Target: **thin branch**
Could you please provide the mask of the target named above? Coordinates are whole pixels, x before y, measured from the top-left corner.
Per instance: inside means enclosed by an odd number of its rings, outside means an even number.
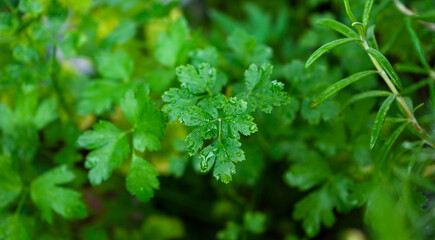
[[[369,54],[368,54],[371,60],[375,66],[378,71],[380,75],[388,86],[393,94],[397,94],[396,100],[400,105],[405,112],[409,121],[411,122],[413,126],[418,132],[426,143],[430,146],[435,149],[435,143],[432,142],[428,136],[427,132],[421,127],[414,115],[406,103],[405,99],[400,94],[383,68],[375,58]],[[369,48],[367,41],[363,38],[363,46],[365,50],[368,50]]]
[[[404,14],[408,16],[418,16],[418,14],[408,8],[402,3],[398,0],[394,0],[394,3],[397,9]],[[435,24],[433,23],[420,20],[417,21],[424,25],[433,31],[435,31]]]

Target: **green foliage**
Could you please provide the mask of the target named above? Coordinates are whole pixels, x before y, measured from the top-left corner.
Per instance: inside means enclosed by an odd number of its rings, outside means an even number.
[[[159,182],[157,178],[158,173],[152,165],[143,159],[133,154],[133,157],[129,172],[126,179],[126,187],[128,191],[136,196],[140,200],[145,202],[149,200],[154,194],[153,190],[159,188]]]
[[[391,79],[394,84],[397,88],[402,89],[402,85],[397,74],[389,62],[384,55],[377,50],[372,48],[370,48],[366,51],[377,60],[386,73]]]
[[[217,239],[228,240],[238,239],[245,234],[250,233],[254,235],[258,235],[264,232],[266,225],[267,216],[260,212],[246,212],[243,217],[243,224],[239,224],[235,222],[231,222],[227,223],[225,228],[217,233]]]
[[[387,91],[377,90],[372,90],[374,91],[369,91],[357,94],[351,97],[346,103],[343,108],[347,107],[349,105],[358,101],[370,98],[377,97],[387,97],[391,95],[391,93]]]
[[[133,67],[133,60],[124,52],[119,50],[113,53],[107,52],[102,52],[96,55],[96,61],[98,68],[98,72],[103,78],[117,80],[122,80],[126,81],[130,79],[132,73]]]
[[[102,79],[98,79],[94,81],[86,83],[86,86],[81,94],[81,99],[78,103],[78,113],[83,115],[95,112],[97,114],[101,114],[107,111],[112,107],[113,103],[119,103],[119,99],[121,99],[131,86],[130,82],[133,69],[133,61],[124,51],[120,50],[113,53],[105,51],[98,53],[96,57],[98,72],[102,77]]]
[[[123,132],[119,130],[116,126],[109,122],[105,121],[101,121],[95,125],[93,130],[85,132],[78,140],[79,145],[92,151],[86,156],[86,167],[91,169],[89,172],[89,178],[92,184],[97,185],[103,181],[108,179],[114,170],[122,164],[123,159],[127,157],[130,150],[130,146],[128,140]]]
[[[0,164],[2,171],[0,174],[0,208],[3,208],[13,201],[18,197],[22,190],[23,186],[22,187],[22,182],[19,175],[9,166],[5,162],[1,161]]]
[[[133,126],[127,131],[122,131],[110,122],[102,121],[95,125],[93,130],[88,131],[84,133],[79,137],[78,142],[80,146],[93,151],[88,154],[86,158],[85,166],[91,169],[89,172],[89,180],[94,185],[98,185],[109,178],[112,174],[114,170],[120,167],[123,161],[130,153],[130,146],[133,145],[134,151],[143,152],[147,150],[151,151],[160,149],[160,143],[159,139],[163,136],[163,129],[165,126],[164,119],[160,111],[156,110],[150,101],[146,89],[142,87],[138,87],[136,91],[131,90],[126,93],[120,104],[122,110],[125,116]],[[159,183],[156,177],[157,173],[153,166],[134,154],[133,155],[130,170],[127,176],[127,189],[133,194],[137,195],[139,200],[146,201],[153,195],[153,189],[158,188]],[[131,145],[126,135],[132,133],[132,143]],[[147,176],[142,176],[138,172],[147,173]]]
[[[311,107],[313,108],[322,103],[334,94],[351,84],[365,77],[372,75],[376,73],[376,71],[368,71],[364,72],[361,72],[353,75],[347,78],[341,80],[334,84],[329,87],[324,91],[312,102]]]
[[[373,128],[371,136],[370,144],[370,148],[373,148],[375,145],[379,136],[380,132],[391,105],[396,98],[398,96],[395,94],[390,96],[383,102],[383,103],[380,108],[378,113],[377,114],[375,121],[373,125]]]
[[[32,200],[39,209],[40,209],[42,218],[50,223],[53,221],[53,217],[52,210],[66,218],[82,218],[86,216],[86,208],[84,204],[81,200],[81,196],[78,192],[58,186],[57,185],[69,183],[75,178],[74,174],[64,166],[60,166],[49,171],[41,175],[33,181],[30,186],[30,195]]]
[[[359,37],[357,33],[350,28],[343,24],[339,22],[332,19],[321,19],[317,21],[316,24],[320,26],[328,27],[340,33],[349,38],[357,38]]]
[[[182,18],[181,18],[174,23],[173,23],[167,33],[163,33],[159,36],[157,44],[155,50],[154,54],[157,60],[163,65],[169,67],[173,67],[185,58],[186,49],[188,45],[189,27],[188,29],[187,22]]]
[[[340,46],[350,43],[360,41],[360,39],[356,38],[348,38],[346,39],[341,39],[335,40],[331,42],[324,45],[314,52],[307,61],[305,67],[305,68],[309,68],[314,62],[324,54]]]
[[[136,94],[131,89],[121,101],[120,106],[125,116],[133,126],[132,130],[133,132],[133,146],[137,151],[144,152],[145,150],[154,151],[160,149],[160,138],[164,136],[163,130],[165,126],[163,115],[158,110],[154,108],[153,104],[148,97],[144,88],[138,88]]]
[[[362,22],[365,29],[367,29],[369,24],[370,15],[373,7],[374,1],[375,0],[370,0],[366,1],[363,14],[363,20]]]
[[[412,23],[410,19],[408,18],[407,17],[406,24],[406,28],[407,30],[412,43],[418,57],[420,61],[426,70],[430,70],[430,68],[431,68],[424,55],[424,53],[419,39],[418,38],[418,37],[412,26]]]
[[[241,98],[246,100],[248,104],[248,111],[254,111],[257,107],[261,110],[267,113],[271,113],[274,106],[279,106],[284,105],[289,103],[289,99],[283,91],[285,85],[275,80],[271,81],[270,79],[273,69],[271,65],[262,65],[259,67],[255,65],[251,65],[248,70],[245,71],[245,78],[246,92],[239,95]]]
[[[288,103],[288,98],[283,91],[284,84],[269,80],[272,70],[271,65],[263,65],[259,67],[252,65],[245,73],[246,89],[236,97],[227,98],[220,92],[223,86],[222,80],[218,79],[216,69],[207,64],[201,64],[196,68],[191,65],[177,67],[177,75],[182,87],[178,89],[172,89],[165,93],[162,98],[168,104],[163,107],[163,111],[167,113],[172,121],[179,118],[181,123],[192,128],[191,132],[186,138],[188,154],[193,155],[199,152],[201,160],[201,171],[207,172],[213,167],[213,177],[225,183],[229,183],[236,172],[234,163],[245,161],[244,151],[240,149],[240,134],[247,136],[257,131],[257,127],[249,113],[255,111],[257,107],[266,112],[270,113],[273,107]],[[204,140],[212,139],[212,143],[203,148]]]
[[[258,44],[256,39],[254,36],[250,36],[247,32],[243,31],[244,30],[237,29],[228,37],[227,42],[229,47],[233,52],[233,56],[235,60],[244,66],[246,66],[251,63],[259,65],[269,63],[272,56],[272,49],[262,44]]]

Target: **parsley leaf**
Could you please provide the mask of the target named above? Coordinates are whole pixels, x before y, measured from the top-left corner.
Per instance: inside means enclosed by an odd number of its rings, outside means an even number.
[[[295,205],[295,210],[292,216],[297,220],[303,220],[302,224],[308,236],[315,236],[319,232],[321,223],[322,223],[328,227],[332,226],[335,221],[335,217],[333,211],[334,201],[327,189],[328,188],[322,188],[318,190],[311,193],[306,197],[300,201]]]
[[[33,123],[37,129],[42,129],[47,125],[57,118],[56,110],[57,104],[57,103],[54,98],[50,98],[43,101],[41,103],[38,107],[33,118]]]
[[[114,169],[120,166],[124,158],[126,158],[130,150],[129,142],[124,133],[111,123],[106,121],[101,121],[94,126],[93,130],[86,132],[79,137],[78,142],[80,146],[90,150],[94,150],[87,155],[85,164],[86,168],[90,168],[89,175],[90,182],[94,185],[98,185],[103,181],[108,179]]]
[[[154,194],[153,189],[159,189],[159,182],[157,178],[158,173],[156,169],[149,163],[143,159],[133,154],[132,162],[126,180],[126,187],[128,191],[132,194],[136,195],[137,199],[144,202],[148,201]]]
[[[174,22],[167,33],[165,32],[159,35],[157,44],[155,48],[154,57],[163,65],[169,67],[174,67],[178,62],[182,62],[182,59],[187,57],[187,53],[186,49],[189,43],[188,38],[190,31],[187,22],[183,17]]]
[[[164,134],[163,130],[165,126],[164,117],[161,112],[154,108],[153,104],[150,100],[146,89],[142,87],[138,87],[136,93],[132,90],[127,92],[124,99],[122,99],[120,104],[125,116],[133,125],[133,145],[135,149],[142,152],[146,150],[158,150],[160,147],[160,139]]]
[[[197,49],[193,51],[189,52],[191,53],[189,54],[193,64],[196,66],[200,65],[202,63],[206,62],[213,66],[218,66],[220,57],[219,54],[218,50],[214,46],[210,46],[203,49]]]
[[[23,217],[21,216],[17,217],[17,216],[12,214],[8,215],[4,215],[0,214],[0,239],[4,239],[23,240],[27,240],[31,239],[27,230],[27,225],[24,224],[24,221],[22,221]]]
[[[152,150],[156,150],[160,148],[160,139],[164,134],[163,130],[165,126],[164,117],[162,113],[154,108],[154,104],[150,100],[148,94],[148,88],[144,87],[139,87],[128,91],[120,102],[121,108],[126,118],[131,122],[132,126],[130,130],[123,132],[110,122],[102,121],[95,125],[93,130],[86,132],[79,137],[78,142],[80,146],[93,151],[89,153],[86,159],[86,167],[91,169],[89,173],[89,177],[92,184],[97,185],[103,181],[108,179],[114,170],[119,167],[130,152],[130,145],[126,135],[131,132],[133,133],[133,148],[138,151]],[[137,196],[140,201],[146,201],[153,196],[153,189],[157,189],[159,185],[157,178],[157,173],[153,166],[133,153],[133,158],[127,178],[126,186],[129,192]]]
[[[64,184],[71,182],[75,177],[72,171],[68,170],[65,165],[53,169],[41,175],[32,182],[30,186],[30,195],[32,200],[37,206],[40,209],[43,219],[50,223],[51,223],[53,219],[52,210],[66,218],[70,219],[73,218],[82,218],[86,216],[86,207],[82,201],[80,193],[69,189],[57,186],[57,185]]]
[[[91,113],[95,113],[99,115],[110,109],[113,103],[119,103],[119,99],[123,97],[128,90],[135,86],[131,81],[133,71],[133,61],[127,53],[121,50],[118,50],[112,53],[107,51],[100,52],[96,56],[97,67],[99,74],[104,78],[95,80],[86,84],[80,95],[77,108],[79,114],[83,115]]]
[[[258,212],[246,212],[244,215],[244,225],[247,231],[248,231],[255,234],[260,234],[264,232],[266,228],[266,223],[267,217],[264,213]]]
[[[221,94],[218,94],[216,95],[204,97],[199,103],[198,101],[198,106],[205,111],[210,114],[213,118],[217,118],[218,116],[218,111],[224,104],[226,100],[226,98],[225,96]]]
[[[225,229],[221,230],[217,233],[216,238],[220,240],[235,240],[239,239],[239,236],[240,234],[243,229],[236,223],[231,221],[226,223]]]
[[[135,36],[137,32],[136,30],[137,28],[137,23],[134,21],[130,19],[126,19],[119,23],[119,25],[115,28],[116,29],[112,32],[104,39],[102,44],[105,45],[111,46],[114,44],[121,44],[125,43]]]
[[[241,143],[236,140],[232,139],[225,139],[221,141],[216,141],[212,144],[208,146],[202,151],[200,155],[201,159],[201,171],[208,171],[214,164],[213,176],[218,180],[220,180],[224,183],[229,183],[232,179],[232,174],[236,174],[236,171],[234,163],[240,162],[245,160],[244,152],[240,149]]]
[[[228,183],[235,172],[235,163],[245,160],[244,154],[240,147],[240,134],[247,136],[258,130],[253,118],[248,114],[258,107],[266,112],[271,112],[273,107],[288,103],[289,99],[283,91],[283,84],[269,80],[273,68],[269,65],[264,65],[260,67],[253,65],[246,72],[246,92],[242,92],[236,97],[227,98],[220,92],[225,82],[208,63],[203,63],[196,68],[190,65],[177,67],[177,74],[181,85],[181,89],[171,89],[165,93],[162,98],[167,104],[163,107],[163,111],[168,114],[171,121],[179,120],[185,125],[192,128],[186,139],[186,149],[189,154],[193,155],[199,152],[202,159],[201,170],[207,173],[214,165],[213,176],[223,182]],[[203,149],[204,141],[214,139],[212,143]]]
[[[44,8],[41,2],[40,1],[24,0],[22,1],[20,1],[18,5],[18,9],[22,12],[28,13],[30,14],[37,15],[43,12]]]
[[[337,117],[339,113],[339,106],[335,101],[331,100],[329,100],[320,105],[314,109],[310,109],[310,101],[305,99],[302,103],[301,110],[301,114],[303,119],[307,120],[310,124],[316,125],[320,123],[321,119],[325,120],[323,121],[328,121]]]
[[[1,143],[3,147],[3,152],[14,160],[32,161],[37,151],[40,142],[39,140],[38,131],[44,128],[56,118],[57,118],[56,107],[56,102],[52,99],[47,99],[43,101],[38,105],[37,95],[35,91],[24,92],[17,94],[17,103],[14,110],[3,104],[0,104],[0,129],[3,133]]]
[[[176,121],[183,111],[187,111],[190,106],[195,106],[199,98],[192,94],[191,95],[187,89],[170,88],[170,90],[165,92],[162,97],[163,101],[168,103],[162,107],[163,112],[167,113],[170,121],[172,122]]]
[[[247,104],[245,101],[230,97],[222,107],[222,118],[216,118],[199,107],[195,106],[189,107],[188,111],[184,112],[180,118],[181,122],[187,126],[195,127],[190,134],[186,137],[188,151],[191,155],[196,153],[202,146],[202,140],[218,137],[221,139],[228,138],[240,139],[240,133],[246,136],[257,131],[257,127],[251,116],[244,114],[247,108]]]
[[[286,182],[293,186],[298,188],[303,191],[307,190],[323,182],[330,176],[331,172],[329,166],[325,160],[321,159],[315,155],[310,155],[304,162],[293,164],[286,174],[285,177]],[[317,166],[314,168],[311,166]]]
[[[225,101],[225,97],[220,92],[222,88],[222,83],[226,81],[216,73],[216,69],[211,67],[208,63],[202,63],[196,69],[193,65],[181,66],[176,69],[178,78],[181,83],[181,89],[177,89],[173,88],[166,92],[162,97],[163,101],[168,103],[161,109],[168,115],[171,122],[175,121],[183,112],[187,111],[190,106],[198,105],[199,106],[208,112],[213,116],[217,117],[217,109],[221,107]]]
[[[253,117],[245,113],[247,109],[247,104],[244,100],[239,100],[234,97],[227,100],[223,108],[222,129],[223,139],[228,137],[237,139],[241,138],[239,132],[246,136],[259,130],[256,125],[253,121]]]
[[[118,79],[126,81],[130,79],[133,69],[133,61],[128,54],[121,50],[118,50],[112,53],[110,52],[101,52],[97,54],[96,59],[98,71],[104,78],[109,79]]]
[[[211,67],[208,63],[203,63],[196,68],[191,65],[181,66],[177,67],[176,72],[182,87],[188,89],[190,93],[196,94],[207,93],[210,95],[214,94],[212,92],[216,83],[216,69]]]
[[[191,132],[186,138],[188,152],[192,155],[196,153],[203,145],[203,141],[207,139],[218,138],[211,144],[203,149],[200,154],[201,158],[201,170],[205,172],[210,170],[214,164],[214,169],[213,174],[215,178],[227,184],[232,179],[231,175],[235,173],[235,167],[234,163],[242,161],[245,159],[243,151],[240,148],[241,144],[236,140],[240,138],[240,133],[246,136],[257,131],[257,127],[252,117],[246,114],[247,104],[245,101],[234,98],[230,98],[224,104],[221,111],[222,117],[216,118],[196,105],[188,108],[190,109],[183,113],[180,119],[186,126],[194,127]]]
[[[124,84],[111,80],[97,80],[87,84],[84,88],[81,94],[78,104],[77,108],[80,115],[84,115],[92,113],[99,115],[107,111],[111,108],[113,103],[117,103],[124,95],[129,88],[130,88],[130,84]]]
[[[196,153],[203,145],[203,139],[210,139],[216,137],[217,135],[218,126],[216,122],[210,114],[200,108],[196,106],[191,106],[193,107],[189,107],[188,111],[183,112],[183,114],[180,118],[181,123],[185,124],[187,126],[194,126],[191,132],[186,138],[187,145],[186,147],[189,154],[192,155]]]
[[[320,231],[320,227],[322,223],[326,226],[329,227],[333,225],[335,221],[334,208],[336,208],[338,212],[344,213],[357,206],[359,201],[351,195],[351,191],[355,186],[351,180],[341,175],[337,175],[330,179],[318,189],[317,189],[301,200],[295,205],[295,210],[293,216],[295,220],[302,220],[302,224],[308,236],[313,237]]]
[[[229,47],[234,53],[234,58],[241,62],[245,66],[251,63],[262,64],[269,63],[273,53],[271,48],[267,46],[261,44],[257,44],[256,38],[250,35],[245,31],[240,29],[236,29],[227,39],[227,43]]]
[[[17,172],[16,172],[6,163],[0,159],[0,169],[2,169],[0,172],[0,209],[6,206],[14,200],[20,193],[22,189],[22,183],[20,177]]]
[[[267,113],[271,112],[274,106],[279,106],[283,105],[288,104],[290,100],[284,91],[283,93],[284,84],[277,81],[276,80],[272,81],[270,79],[273,69],[272,65],[268,64],[264,64],[259,67],[253,63],[245,73],[245,81],[247,92],[242,94],[247,100],[250,106],[249,109],[254,111],[256,107]]]

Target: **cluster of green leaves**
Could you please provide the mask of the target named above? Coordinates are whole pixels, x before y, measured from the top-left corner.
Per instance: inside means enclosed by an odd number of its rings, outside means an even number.
[[[243,217],[243,224],[239,224],[234,222],[228,222],[223,230],[219,231],[217,234],[217,239],[239,239],[245,236],[249,233],[256,235],[263,233],[265,229],[267,219],[265,214],[258,212],[246,212]]]
[[[163,96],[163,100],[168,103],[162,110],[167,113],[172,121],[180,119],[181,123],[193,129],[186,138],[188,154],[193,155],[199,152],[201,160],[201,171],[206,172],[213,168],[213,177],[225,183],[229,183],[236,172],[234,163],[245,161],[244,151],[240,149],[240,134],[247,136],[259,130],[250,114],[257,109],[270,113],[273,107],[287,104],[290,100],[283,91],[284,85],[270,78],[273,66],[265,64],[261,66],[251,65],[245,73],[245,85],[243,90],[234,97],[227,98],[222,92],[226,80],[218,75],[215,68],[203,63],[196,68],[191,65],[177,67],[177,75],[182,88],[174,88],[166,92]],[[212,143],[203,148],[204,140],[213,139]]]
[[[320,222],[329,227],[335,222],[332,208],[336,207],[338,212],[345,212],[367,201],[368,207],[366,213],[366,220],[374,230],[375,236],[384,239],[403,239],[414,238],[421,234],[412,231],[405,226],[406,218],[411,217],[402,211],[396,213],[399,220],[393,223],[397,229],[401,229],[401,233],[397,234],[381,228],[380,219],[387,220],[373,211],[385,211],[380,209],[393,202],[385,203],[394,199],[395,192],[386,190],[394,177],[386,177],[382,175],[392,171],[387,166],[391,166],[396,155],[390,153],[395,142],[406,128],[410,126],[414,128],[412,132],[419,136],[422,140],[409,143],[423,147],[424,143],[430,147],[434,147],[431,133],[427,133],[419,124],[414,114],[417,109],[423,106],[423,103],[414,108],[411,99],[402,97],[401,92],[408,93],[415,91],[415,87],[410,85],[407,89],[413,90],[404,90],[398,75],[387,58],[381,53],[374,34],[374,26],[369,26],[371,12],[374,1],[366,0],[361,23],[357,20],[352,11],[348,0],[343,0],[346,12],[357,32],[345,25],[332,19],[320,19],[317,24],[327,27],[347,37],[327,43],[321,47],[310,56],[305,65],[307,69],[324,54],[338,47],[357,42],[365,51],[376,68],[376,71],[369,70],[360,72],[332,84],[320,93],[311,103],[310,107],[315,108],[333,96],[338,92],[362,79],[377,74],[383,79],[391,92],[378,90],[359,93],[351,97],[344,106],[345,107],[363,100],[370,98],[387,96],[376,115],[370,137],[370,149],[373,149],[378,141],[381,131],[387,119],[387,115],[392,104],[397,100],[398,106],[404,117],[399,117],[388,121],[402,123],[389,137],[380,148],[375,151],[374,174],[371,179],[362,185],[336,174],[330,176],[331,171],[327,165],[318,164],[322,162],[318,160],[316,166],[323,166],[317,172],[310,168],[313,164],[315,157],[300,164],[293,165],[287,173],[286,178],[289,184],[305,191],[325,181],[331,182],[338,181],[330,185],[326,183],[306,197],[295,206],[294,218],[303,220],[303,225],[308,235],[315,236],[319,231]],[[433,71],[425,59],[419,39],[412,27],[410,18],[406,18],[406,28],[418,57],[424,67],[421,72],[429,74]],[[418,191],[410,190],[412,195],[408,197],[420,203],[416,205],[409,204],[409,209],[421,208]],[[386,207],[385,212],[397,211],[398,205],[390,209]],[[380,186],[374,187],[372,182],[383,182]],[[409,162],[408,169],[413,166],[415,162]],[[403,180],[402,184],[409,180]],[[363,192],[357,188],[362,188]]]
[[[405,117],[409,119],[404,121],[412,122],[416,129],[430,146],[434,146],[411,112],[412,111],[398,91],[402,89],[403,87],[397,74],[388,60],[379,50],[373,28],[369,30],[369,20],[374,1],[366,1],[364,9],[362,23],[357,21],[350,8],[349,0],[345,0],[344,3],[347,14],[351,21],[353,26],[357,29],[358,33],[339,22],[329,19],[321,20],[318,24],[331,28],[348,38],[332,41],[324,45],[314,52],[306,62],[305,67],[308,68],[320,57],[327,52],[341,46],[351,43],[359,43],[366,51],[378,71],[367,71],[358,73],[337,82],[327,88],[312,102],[311,107],[314,108],[339,91],[355,82],[373,74],[377,73],[381,76],[392,92],[382,105],[378,113],[374,123],[370,141],[370,148],[373,148],[376,144],[389,109],[396,98],[404,112]],[[429,74],[432,71],[424,57],[419,40],[411,26],[409,18],[407,21],[407,29],[410,34],[412,42],[419,57]],[[373,92],[366,92],[360,94],[359,100],[369,97],[383,96],[383,93],[373,94]]]
[[[157,172],[154,167],[138,155],[136,151],[141,152],[158,150],[160,147],[160,139],[163,135],[163,129],[165,126],[163,115],[157,110],[154,107],[148,96],[147,88],[142,87],[138,87],[136,91],[130,90],[126,93],[120,103],[122,111],[131,124],[131,128],[125,131],[119,130],[116,126],[109,122],[103,120],[94,125],[94,129],[83,133],[78,139],[78,144],[82,147],[93,151],[87,155],[85,165],[89,169],[89,179],[92,185],[97,185],[109,178],[113,171],[120,166],[125,158],[129,156],[131,150],[129,145],[134,149],[132,154],[130,169],[127,175],[126,184],[128,191],[135,195],[140,201],[148,201],[153,195],[153,189],[159,188],[159,183],[157,179]],[[127,134],[132,133],[132,143],[130,145]]]
[[[165,125],[164,115],[155,108],[149,97],[149,90],[146,84],[133,81],[133,58],[124,50],[114,48],[128,41],[136,35],[138,22],[126,19],[108,35],[99,38],[96,19],[85,18],[72,27],[71,22],[86,15],[92,9],[98,9],[100,5],[106,6],[110,2],[73,1],[4,1],[7,10],[1,13],[0,34],[3,40],[0,46],[5,53],[1,60],[4,65],[1,70],[0,140],[0,235],[1,239],[69,238],[71,231],[65,220],[84,218],[88,216],[88,207],[80,191],[86,182],[85,173],[78,164],[82,159],[80,148],[92,150],[86,157],[85,167],[89,169],[89,179],[92,185],[97,185],[108,179],[112,172],[122,164],[124,159],[130,158],[130,169],[126,177],[126,188],[141,201],[147,201],[159,186],[157,169],[141,157],[141,152],[158,150]],[[92,130],[79,135],[95,121],[93,114],[102,116],[113,110],[115,104],[120,105],[127,121],[122,130],[109,121],[100,120]],[[140,14],[152,13],[154,18],[166,14],[174,5],[149,2],[142,5]],[[133,6],[124,7],[124,12],[131,11]],[[93,58],[96,64],[95,71],[91,63]]]

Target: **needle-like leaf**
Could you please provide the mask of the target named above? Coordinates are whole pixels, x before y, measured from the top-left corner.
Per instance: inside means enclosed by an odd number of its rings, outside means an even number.
[[[393,145],[397,139],[400,135],[405,129],[409,124],[409,122],[404,122],[399,128],[394,131],[386,141],[382,147],[379,154],[378,155],[378,162],[382,162],[387,156]]]
[[[365,4],[365,5],[363,13],[363,25],[365,29],[367,29],[369,21],[371,11],[373,6],[374,0],[367,0]]]
[[[371,48],[367,49],[368,53],[376,59],[387,74],[391,79],[393,83],[397,88],[402,89],[402,85],[399,78],[397,74],[388,60],[381,52],[375,49]]]
[[[359,80],[368,76],[373,75],[377,73],[377,71],[376,71],[370,70],[372,71],[366,71],[358,73],[346,78],[339,81],[330,86],[319,95],[311,104],[311,108],[314,108],[325,101],[326,100],[331,96],[349,85]]]
[[[406,28],[411,40],[413,46],[421,63],[422,63],[426,70],[430,70],[431,68],[424,55],[424,53],[419,39],[417,35],[412,26],[412,24],[410,18],[407,18],[406,21]]]
[[[307,69],[319,58],[324,54],[329,51],[338,47],[349,43],[354,42],[360,41],[360,39],[356,38],[347,38],[343,39],[339,39],[328,43],[324,45],[317,50],[310,56],[305,65],[306,70]]]
[[[347,14],[352,22],[358,22],[353,13],[351,10],[351,8],[348,0],[344,0],[345,9]]]
[[[392,93],[387,91],[375,90],[372,91],[364,92],[353,96],[343,105],[342,110],[344,109],[353,103],[364,99],[378,97],[387,97],[391,95],[392,95]]]
[[[350,28],[343,24],[335,20],[331,19],[322,19],[318,21],[317,20],[316,24],[322,26],[330,28],[350,38],[359,38],[359,35],[354,31]]]
[[[370,149],[373,149],[376,144],[382,128],[386,117],[391,105],[397,96],[397,94],[395,94],[390,96],[385,100],[377,114],[373,127],[372,132],[370,138]]]
[[[375,32],[375,25],[371,25],[373,26],[368,27],[366,35],[367,43],[368,41],[369,46],[378,50],[379,50],[379,47],[376,39]]]

